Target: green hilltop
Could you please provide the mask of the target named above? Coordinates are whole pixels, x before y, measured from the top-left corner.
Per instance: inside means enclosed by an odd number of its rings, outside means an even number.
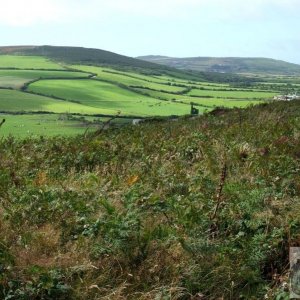
[[[44,45],[46,46],[24,46],[4,47],[0,47],[0,54],[30,55],[39,56],[43,56],[66,63],[79,63],[96,65],[101,64],[127,66],[152,69],[161,69],[161,67],[156,64],[146,62],[129,57],[121,55],[111,52],[103,50],[79,47],[70,47],[50,46]]]
[[[67,64],[77,64],[103,66],[113,66],[118,69],[135,70],[144,73],[159,75],[163,73],[166,73],[170,75],[193,79],[201,78],[200,73],[175,70],[174,68],[140,60],[130,57],[99,49],[79,47],[53,46],[43,45],[45,46],[12,46],[0,47],[0,54],[13,55],[18,55],[37,56],[46,57],[52,60]]]

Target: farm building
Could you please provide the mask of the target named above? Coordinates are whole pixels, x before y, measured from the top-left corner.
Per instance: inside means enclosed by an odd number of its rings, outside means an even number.
[[[300,96],[296,95],[298,94],[292,94],[294,95],[288,94],[290,95],[282,95],[274,96],[273,100],[274,99],[275,100],[284,101],[299,100],[300,100]]]

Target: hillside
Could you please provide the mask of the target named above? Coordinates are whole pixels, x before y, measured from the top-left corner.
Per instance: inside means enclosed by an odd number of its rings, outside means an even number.
[[[194,79],[203,79],[200,73],[194,72],[190,72],[182,70],[180,71],[173,68],[145,61],[99,49],[79,47],[53,46],[44,45],[46,46],[12,46],[0,47],[0,54],[9,55],[25,55],[46,57],[52,60],[67,64],[78,64],[100,66],[112,66],[118,69],[127,70],[135,70],[143,73],[156,75],[167,74],[193,80]]]
[[[299,125],[300,101],[265,104],[246,109],[220,110],[195,118],[182,118],[175,122],[152,122],[75,137],[31,138],[19,140],[9,137],[0,139],[0,213],[0,299],[44,299],[53,300],[90,299],[139,300],[166,299],[174,300],[207,299],[288,299],[288,292],[285,288],[288,274],[288,251],[290,246],[299,246],[300,210],[299,202],[300,194],[300,130]]]
[[[176,68],[182,70],[191,70],[205,72],[237,73],[264,74],[269,74],[296,75],[300,75],[300,65],[286,62],[284,61],[266,58],[250,58],[228,57],[221,58],[215,57],[201,57],[181,58],[177,58],[162,56],[155,56],[151,55],[149,56],[144,56],[138,57],[138,59],[167,66]]]
[[[242,82],[246,80],[245,77],[235,74],[218,74],[210,72],[200,72],[197,70],[187,70],[174,68],[170,66],[164,65],[130,57],[99,49],[79,47],[51,46],[8,46],[4,47],[0,47],[0,55],[21,55],[45,57],[54,61],[66,64],[80,64],[94,66],[103,66],[112,67],[117,70],[138,72],[142,74],[151,75],[166,75],[187,80],[222,82]],[[246,79],[251,82],[251,77]]]
[[[113,123],[124,124],[125,118],[129,124],[134,118],[165,117],[186,115],[190,113],[191,103],[196,107],[200,114],[212,110],[216,107],[245,107],[270,100],[276,95],[290,91],[294,93],[300,90],[299,85],[300,79],[296,77],[289,77],[283,78],[279,76],[244,78],[230,74],[226,76],[220,73],[204,73],[200,76],[192,77],[175,69],[170,71],[159,65],[155,65],[158,69],[154,71],[147,68],[139,68],[118,64],[117,59],[111,58],[110,63],[103,63],[106,58],[101,56],[101,50],[78,48],[71,48],[69,53],[66,47],[31,47],[4,47],[0,56],[0,111],[7,120],[2,131],[3,135],[26,136],[33,134],[74,134],[98,128],[106,118],[118,116]],[[89,62],[89,50],[98,55],[93,62]],[[18,124],[16,115],[20,115]]]

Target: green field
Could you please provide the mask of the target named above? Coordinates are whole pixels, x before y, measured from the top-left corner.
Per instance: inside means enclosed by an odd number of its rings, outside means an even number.
[[[56,62],[54,57],[49,58],[45,56],[27,55],[0,55],[0,111],[7,113],[23,112],[35,112],[62,113],[88,115],[102,114],[114,116],[119,113],[123,116],[148,117],[156,116],[185,115],[190,113],[190,103],[193,102],[198,108],[200,113],[211,110],[218,106],[227,107],[245,107],[268,100],[288,87],[294,91],[298,89],[297,82],[286,84],[278,82],[292,80],[292,77],[256,76],[258,82],[246,88],[238,86],[234,83],[205,81],[200,76],[198,82],[194,76],[191,80],[189,75],[181,75],[164,71],[144,69],[142,71],[130,68],[102,65],[85,65],[80,63],[64,63],[60,52],[59,57],[60,63]],[[37,126],[29,122],[37,131],[47,134],[47,130],[42,130],[43,126]],[[4,127],[13,128],[8,121]],[[72,127],[72,132],[82,132],[76,129]],[[53,124],[49,120],[49,129]],[[32,116],[30,116],[28,120],[32,120]]]
[[[107,72],[112,74],[121,75],[143,81],[148,82],[150,81],[158,83],[164,83],[169,80],[165,80],[165,78],[169,78],[171,77],[159,76],[145,75],[127,70],[129,71],[123,71],[116,69],[108,67],[93,66],[79,65],[72,65],[71,67],[75,69],[93,73],[98,74],[102,73],[103,72]]]
[[[64,71],[57,71],[25,70],[6,70],[0,69],[0,87],[11,88],[19,89],[27,82],[37,79],[42,78],[69,78],[86,77],[90,74],[78,72]]]
[[[186,95],[176,95],[165,93],[164,93],[157,91],[150,91],[146,89],[135,89],[138,91],[149,95],[152,97],[163,99],[170,101],[182,102],[183,103],[189,104],[192,102],[195,104],[200,105],[200,111],[203,111],[203,107],[202,109],[201,106],[205,106],[207,108],[213,108],[218,106],[227,107],[247,107],[248,105],[252,105],[257,104],[262,102],[262,100],[244,99],[240,100],[234,99],[211,98],[199,97],[193,97]]]
[[[257,100],[252,100],[244,101],[246,100],[229,99],[223,100],[225,99],[215,98],[197,98],[193,97],[192,100],[193,103],[204,106],[213,108],[216,107],[229,107],[227,108],[239,107],[243,108],[247,107],[251,105],[255,105],[260,103],[263,101]],[[183,102],[190,103],[189,100],[183,100]]]
[[[135,86],[147,88],[157,90],[162,90],[168,92],[180,92],[184,90],[184,87],[172,86],[170,82],[164,81],[159,82],[156,79],[149,76],[145,76],[129,73],[113,71],[106,68],[76,66],[77,69],[97,74],[97,78],[118,83],[123,84],[127,86]]]
[[[174,77],[161,75],[162,76],[151,76],[156,80],[161,80],[159,81],[169,82],[177,84],[183,84],[189,86],[198,86],[198,85],[207,87],[218,88],[230,88],[231,86],[230,84],[222,83],[212,83],[205,81],[199,81],[189,80],[179,79]]]
[[[64,69],[64,68],[61,64],[50,61],[50,60],[43,57],[33,56],[29,56],[9,55],[0,55],[0,68],[7,68],[28,69]]]
[[[115,110],[102,108],[97,108],[84,105],[67,101],[59,100],[44,96],[36,95],[29,93],[25,93],[20,91],[0,89],[0,111],[10,112],[21,112],[26,111],[30,112],[35,111],[42,111],[58,113],[67,113],[94,114],[110,114],[115,113]]]
[[[188,93],[188,95],[193,96],[199,96],[203,97],[208,96],[212,97],[225,98],[232,98],[247,99],[268,99],[272,98],[277,94],[275,93],[265,92],[261,92],[253,91],[255,92],[247,91],[216,91],[206,90],[194,89]]]
[[[139,115],[143,116],[160,115],[180,115],[189,113],[189,106],[182,104],[177,104],[170,102],[162,101],[135,93],[129,90],[124,89],[110,83],[94,80],[44,80],[33,83],[29,87],[29,91],[46,95],[60,97],[65,99],[78,101],[83,105],[100,109],[114,110],[113,113],[116,114],[119,110],[122,115]]]

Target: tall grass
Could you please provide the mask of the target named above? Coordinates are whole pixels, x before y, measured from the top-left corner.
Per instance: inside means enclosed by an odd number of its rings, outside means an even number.
[[[0,140],[0,298],[9,299],[261,299],[265,297],[283,299],[288,295],[282,287],[288,276],[288,246],[299,245],[300,211],[300,147],[300,102],[282,103],[278,102],[244,109],[224,110],[191,119],[145,124],[104,131],[96,137],[90,136],[43,138],[18,140],[11,137]]]

